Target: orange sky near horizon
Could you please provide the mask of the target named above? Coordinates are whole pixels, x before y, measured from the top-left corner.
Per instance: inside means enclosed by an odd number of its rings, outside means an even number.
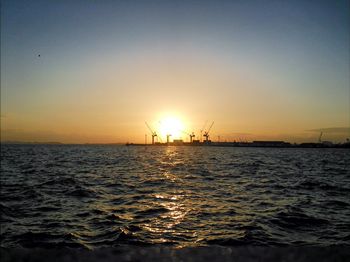
[[[288,3],[288,8],[270,3],[263,7],[270,12],[268,16],[260,11],[262,7],[254,1],[250,4],[208,1],[199,8],[190,1],[173,7],[171,1],[151,7],[137,1],[133,4],[115,1],[111,6],[104,3],[75,4],[68,3],[42,4],[5,1],[2,8],[1,70],[1,141],[12,141],[80,143],[107,143],[144,142],[146,133],[151,142],[150,132],[145,125],[146,120],[165,139],[164,131],[158,123],[171,116],[181,120],[184,131],[196,133],[197,139],[204,123],[215,121],[210,139],[226,141],[281,140],[292,142],[317,142],[319,135],[323,129],[323,139],[335,142],[343,142],[350,137],[350,128],[349,25],[343,22],[349,19],[349,4],[342,1],[339,7],[324,2],[319,9],[313,9],[313,4]],[[185,133],[178,132],[173,138],[189,139]],[[37,18],[38,9],[44,15]],[[303,14],[309,8],[314,11]]]

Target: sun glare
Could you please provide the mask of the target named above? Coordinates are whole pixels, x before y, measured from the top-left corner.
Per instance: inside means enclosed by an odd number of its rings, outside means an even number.
[[[166,137],[167,135],[171,135],[172,139],[176,139],[180,138],[183,134],[184,126],[181,121],[177,118],[171,117],[166,117],[160,121],[160,134],[162,137]]]

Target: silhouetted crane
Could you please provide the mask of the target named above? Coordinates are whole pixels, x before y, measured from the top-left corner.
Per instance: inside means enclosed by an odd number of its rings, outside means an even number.
[[[152,129],[148,124],[146,121],[145,123],[147,127],[151,132],[152,138],[152,144],[154,144],[154,138],[159,136],[157,135],[158,134],[154,131]]]
[[[321,131],[318,141],[320,143],[322,143],[321,137],[322,139],[323,132]]]
[[[168,134],[166,135],[167,139],[167,144],[169,144],[170,140],[170,136],[173,136],[170,134]]]
[[[203,126],[201,130],[200,131],[200,139],[202,142],[203,138],[203,134],[202,134],[207,124],[208,120],[207,119]]]
[[[210,126],[207,131],[205,131],[203,136],[205,137],[205,142],[208,143],[209,141],[209,133],[214,123],[214,120]]]
[[[182,132],[190,137],[190,143],[194,142],[193,141],[193,139],[195,136],[194,132],[190,133],[192,134],[186,132],[182,130]]]

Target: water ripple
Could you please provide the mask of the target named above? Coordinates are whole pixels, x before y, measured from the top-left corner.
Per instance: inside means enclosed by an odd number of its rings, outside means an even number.
[[[111,247],[121,245],[165,245],[186,246],[217,245],[251,245],[274,246],[297,245],[350,245],[350,201],[348,197],[350,190],[350,155],[347,149],[290,149],[230,148],[198,147],[141,147],[107,146],[39,145],[1,145],[1,244],[5,247],[42,247],[49,248],[60,247],[83,248]]]

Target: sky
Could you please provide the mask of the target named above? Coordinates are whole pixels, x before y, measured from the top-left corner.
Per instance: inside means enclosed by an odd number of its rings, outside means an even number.
[[[89,0],[79,1],[1,0],[1,141],[55,141],[67,143],[110,143],[143,142],[147,133],[150,141],[150,132],[146,126],[145,121],[157,132],[161,132],[167,119],[178,119],[184,132],[180,132],[171,138],[188,139],[185,132],[198,135],[204,124],[215,122],[210,132],[212,140],[230,141],[281,140],[292,142],[317,142],[321,131],[323,141],[344,142],[350,135],[350,54],[350,6],[349,1],[297,1],[252,1],[179,1],[147,1]]]

